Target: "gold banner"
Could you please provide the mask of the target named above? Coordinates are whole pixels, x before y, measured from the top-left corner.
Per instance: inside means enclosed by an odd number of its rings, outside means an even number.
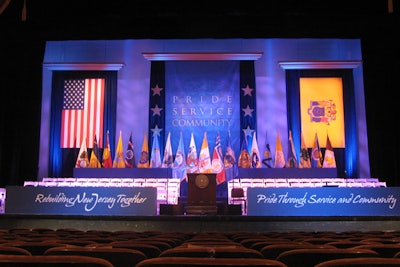
[[[315,134],[317,131],[320,147],[326,147],[326,137],[328,133],[333,148],[345,148],[344,119],[343,88],[342,77],[323,77],[321,78],[300,78],[300,98],[301,120],[301,128],[304,135],[306,146],[311,148]]]

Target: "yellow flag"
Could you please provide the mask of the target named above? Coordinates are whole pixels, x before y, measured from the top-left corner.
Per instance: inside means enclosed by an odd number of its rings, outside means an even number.
[[[147,133],[145,133],[144,136],[143,144],[142,145],[142,149],[140,157],[138,164],[138,168],[149,168],[149,153],[148,144]]]
[[[278,132],[276,140],[275,158],[274,168],[284,168],[286,163],[284,156],[282,145],[279,134]]]
[[[336,162],[333,148],[330,141],[328,134],[327,135],[326,147],[323,164],[322,168],[336,168]]]
[[[106,140],[106,144],[103,151],[102,166],[104,168],[112,168],[112,163],[110,147],[109,140],[109,131],[107,131]]]
[[[120,130],[120,133],[119,138],[117,146],[113,163],[113,168],[125,168],[124,155],[123,147],[122,142],[122,133]]]
[[[101,164],[99,160],[99,150],[96,135],[95,135],[93,143],[93,146],[90,158],[89,167],[90,168],[101,168]]]
[[[212,171],[212,167],[211,160],[208,143],[207,138],[207,134],[205,131],[200,152],[199,159],[199,172],[202,173],[211,173]]]

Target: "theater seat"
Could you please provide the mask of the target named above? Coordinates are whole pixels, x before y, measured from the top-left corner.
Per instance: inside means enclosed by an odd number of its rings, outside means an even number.
[[[336,259],[323,262],[316,265],[314,266],[317,267],[370,267],[391,266],[400,266],[400,259],[398,258],[394,258],[368,257],[366,258],[352,258]]]
[[[355,249],[351,248],[345,249],[334,248],[322,249],[318,248],[316,249],[310,248],[305,249],[295,249],[283,252],[275,259],[284,263],[289,267],[298,267],[300,262],[302,266],[314,266],[319,263],[329,260],[341,258],[371,257],[379,257],[378,253],[372,250],[368,249]]]
[[[287,267],[284,263],[274,260],[267,259],[241,258],[209,258],[187,257],[168,257],[166,258],[161,257],[144,260],[137,264],[136,267],[184,267],[197,267],[204,266],[223,267],[227,266],[232,267],[241,267],[245,266],[258,267],[263,267],[267,266],[272,267]]]
[[[265,246],[259,250],[264,257],[268,259],[276,259],[281,253],[295,249],[308,249],[306,248],[320,249],[335,248],[334,246],[330,245],[317,245],[313,244],[301,243],[291,242],[293,243],[288,243],[270,244]]]
[[[51,248],[45,251],[44,255],[69,255],[90,256],[104,259],[110,262],[116,267],[130,267],[134,266],[141,261],[148,258],[143,252],[137,250],[124,248],[102,247],[83,247],[75,246],[73,247],[57,247]]]
[[[241,241],[240,242],[241,245],[248,248],[252,248],[254,249],[253,245],[263,243],[265,246],[269,244],[276,243],[283,243],[292,242],[288,239],[280,238],[274,238],[261,237],[257,238],[253,238],[245,239]]]
[[[68,255],[56,256],[34,255],[0,255],[0,267],[52,267],[56,266],[59,267],[114,267],[109,261],[99,258],[82,256]]]
[[[85,247],[96,247],[103,246],[108,247],[106,246],[117,248],[125,248],[138,250],[142,252],[149,258],[151,258],[158,257],[161,252],[161,251],[157,246],[149,244],[144,243],[136,242],[134,240],[130,241],[117,241],[106,244],[90,244]]]
[[[191,247],[177,247],[166,250],[161,253],[158,257],[194,257],[217,258],[263,258],[263,255],[258,251],[251,249],[243,247],[231,246],[215,246],[211,247],[201,246],[195,246]]]
[[[22,248],[29,251],[32,255],[43,255],[43,254],[46,250],[50,248],[57,247],[66,246],[65,244],[53,242],[39,241],[18,241],[18,240],[13,242],[3,243],[2,245]]]
[[[32,255],[29,251],[23,248],[18,247],[6,246],[1,245],[0,248],[0,254],[11,255]]]
[[[363,249],[370,249],[375,251],[382,257],[394,257],[395,254],[399,252],[400,252],[400,244],[396,243],[390,243],[380,244],[376,243],[378,244],[362,244],[358,246],[352,247],[356,249],[358,248]]]

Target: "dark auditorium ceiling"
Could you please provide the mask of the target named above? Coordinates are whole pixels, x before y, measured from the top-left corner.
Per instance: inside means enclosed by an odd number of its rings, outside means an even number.
[[[0,16],[0,28],[11,31],[20,30],[33,34],[38,34],[42,37],[50,39],[86,39],[149,38],[201,38],[205,37],[216,38],[247,37],[356,37],[365,33],[369,27],[379,27],[381,22],[385,23],[394,16],[398,16],[400,7],[399,0],[338,0],[332,1],[290,0],[244,1],[237,3],[233,1],[212,1],[206,0],[198,2],[186,1],[139,1],[117,0],[109,1],[79,0],[26,0],[26,20],[21,19],[24,0],[0,0],[0,5],[6,6]],[[392,3],[393,9],[388,7]]]

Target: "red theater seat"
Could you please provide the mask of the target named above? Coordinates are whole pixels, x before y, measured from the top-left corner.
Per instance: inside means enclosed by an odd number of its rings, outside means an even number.
[[[392,258],[368,257],[366,258],[352,258],[336,259],[323,262],[316,265],[314,266],[317,267],[370,267],[391,266],[400,266],[400,259],[398,258]]]
[[[295,249],[283,252],[275,259],[284,263],[289,267],[298,267],[300,262],[302,266],[314,266],[319,263],[329,260],[344,258],[369,257],[379,257],[378,253],[372,250],[368,249],[346,249],[330,248],[324,249],[316,248],[308,248],[304,249]]]
[[[3,267],[55,267],[53,266],[62,267],[115,267],[108,261],[100,258],[81,256],[66,255],[60,256],[30,255],[0,255],[0,266]]]
[[[262,254],[258,251],[251,249],[243,247],[229,246],[216,246],[212,247],[202,246],[196,246],[192,247],[177,247],[166,250],[161,253],[159,257],[194,257],[217,258],[263,258]]]
[[[142,260],[147,259],[146,255],[142,252],[138,250],[123,248],[101,247],[81,247],[76,246],[72,247],[56,247],[48,249],[43,255],[69,255],[90,256],[104,259],[112,263],[116,267],[130,267],[134,266]]]
[[[164,258],[158,258],[148,259],[140,262],[136,267],[180,267],[178,266],[187,267],[197,267],[204,266],[223,267],[227,266],[232,267],[241,267],[245,266],[258,267],[263,267],[267,266],[272,267],[288,267],[283,263],[275,260],[263,259],[245,258],[247,259],[235,258],[209,258],[187,257],[172,257]]]

